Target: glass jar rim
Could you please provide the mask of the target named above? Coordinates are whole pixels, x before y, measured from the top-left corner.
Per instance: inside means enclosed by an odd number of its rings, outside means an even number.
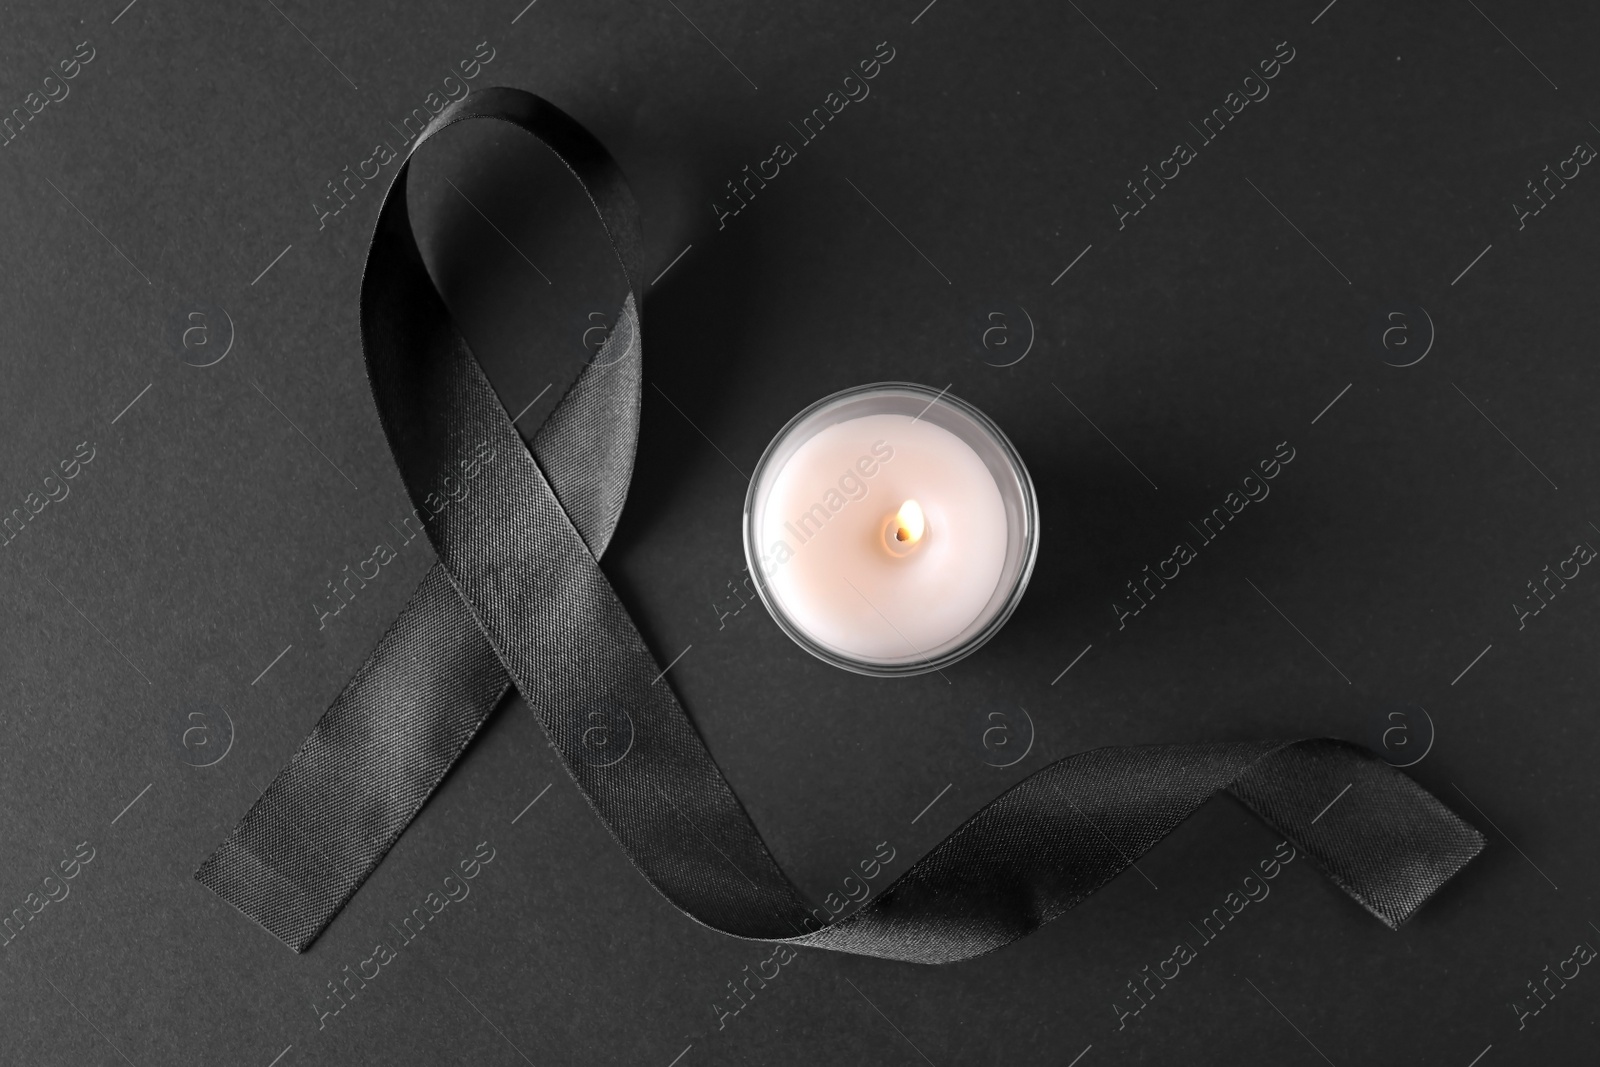
[[[918,383],[890,381],[859,385],[824,396],[801,410],[776,433],[759,459],[749,483],[743,514],[743,543],[747,565],[760,599],[781,630],[805,651],[834,666],[860,674],[879,677],[909,676],[937,671],[977,651],[1000,630],[1022,600],[1037,558],[1039,527],[1037,496],[1027,469],[1014,445],[994,421],[973,405],[950,393],[949,386],[939,391]],[[975,619],[972,631],[961,635],[950,646],[925,657],[897,660],[878,660],[852,656],[817,640],[795,621],[771,587],[757,547],[756,521],[763,478],[799,428],[828,410],[873,396],[914,398],[928,401],[915,422],[940,403],[975,426],[994,446],[1009,473],[1020,530],[1011,529],[1011,514],[1008,506],[1007,568],[989,603]],[[986,458],[1004,500],[1008,489]],[[994,600],[1009,580],[997,607]]]

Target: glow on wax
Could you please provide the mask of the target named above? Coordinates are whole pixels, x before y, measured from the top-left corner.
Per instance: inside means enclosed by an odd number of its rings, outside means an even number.
[[[949,430],[904,414],[871,414],[829,425],[798,446],[782,467],[766,476],[756,490],[765,497],[757,532],[768,588],[793,623],[817,642],[848,657],[871,660],[925,659],[964,634],[991,602],[1006,560],[1008,531],[1005,504],[993,475],[975,450]]]

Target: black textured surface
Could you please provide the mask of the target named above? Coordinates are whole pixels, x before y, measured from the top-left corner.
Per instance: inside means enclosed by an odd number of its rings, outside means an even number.
[[[1348,1063],[1584,1062],[1593,1044],[1587,966],[1542,1007],[1524,983],[1572,968],[1593,916],[1595,605],[1575,544],[1594,539],[1593,205],[1581,173],[1538,210],[1527,185],[1591,140],[1593,14],[1572,5],[1078,7],[1035,4],[891,8],[535,4],[354,8],[139,3],[9,10],[4,81],[16,107],[88,38],[95,57],[1,149],[10,351],[0,374],[6,507],[39,508],[4,548],[6,902],[32,916],[6,945],[7,1060],[148,1063],[521,1062],[648,1062],[814,1063],[1071,1063],[1254,1060]],[[1209,806],[1065,921],[974,963],[932,969],[806,952],[779,962],[664,909],[568,786],[519,703],[498,716],[315,950],[296,958],[188,878],[350,678],[432,561],[393,529],[409,510],[366,393],[355,308],[377,185],[318,223],[327,181],[355,170],[482,40],[494,51],[473,82],[533,88],[590,126],[619,158],[643,206],[649,278],[642,309],[650,344],[638,474],[605,567],[651,646],[673,682],[779,860],[814,894],[846,893],[845,872],[890,854],[874,890],[986,800],[1051,758],[1103,745],[1326,734],[1367,741],[1400,720],[1428,754],[1408,772],[1486,831],[1492,847],[1398,934],[1385,929],[1293,862],[1134,1017],[1130,989],[1272,855],[1276,839],[1227,799]],[[947,384],[999,420],[1028,461],[1041,495],[1045,536],[1032,591],[1004,633],[944,681],[869,682],[809,662],[739,595],[742,477],[783,419],[827,391],[891,377]],[[518,377],[525,338],[569,325],[551,291],[588,277],[556,177],[536,211],[522,206],[538,166],[509,139],[463,133],[418,168],[412,198],[427,258],[508,408],[535,425],[566,385]],[[715,204],[884,40],[896,51],[870,86],[720,230]],[[1211,542],[1188,532],[1287,440],[1296,458]],[[1189,131],[1286,40],[1295,56],[1213,142]],[[1186,138],[1198,155],[1119,231],[1114,202]],[[1121,630],[1113,604],[1189,537],[1198,556]],[[397,557],[318,630],[329,583],[382,539]],[[992,311],[1023,308],[1038,336],[1022,361],[977,346]],[[234,344],[215,365],[177,335],[202,304],[226,313]],[[983,749],[976,721],[996,709],[1036,736],[1025,759]],[[1375,341],[1396,320],[1427,357]],[[82,441],[94,457],[43,507]],[[396,929],[419,906],[433,916],[415,936]],[[475,860],[469,896],[442,883]],[[727,986],[759,972],[745,1007]]]
[[[224,844],[198,868],[196,878],[297,952],[304,952],[371,873],[506,693],[506,677],[537,715],[573,781],[639,872],[685,915],[729,935],[918,963],[962,962],[1003,946],[1066,912],[1126,869],[1219,791],[1228,788],[1313,857],[1340,887],[1393,929],[1483,848],[1483,837],[1372,752],[1334,741],[1110,748],[1058,759],[984,807],[861,908],[835,921],[820,914],[776,864],[598,566],[631,482],[640,403],[641,345],[634,295],[640,272],[637,210],[608,154],[568,116],[533,94],[497,86],[450,106],[417,140],[416,149],[461,121],[503,121],[544,142],[584,185],[631,285],[615,326],[527,448],[434,286],[415,239],[406,204],[409,159],[386,192],[362,284],[363,346],[376,407],[415,510],[439,559],[375,651]],[[1336,816],[1318,828],[1320,818],[1353,791]]]

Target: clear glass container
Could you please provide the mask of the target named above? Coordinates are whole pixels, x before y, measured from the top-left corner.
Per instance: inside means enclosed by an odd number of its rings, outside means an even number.
[[[825,397],[798,413],[775,437],[761,457],[750,483],[743,516],[743,541],[748,566],[764,605],[782,630],[807,652],[837,667],[872,676],[904,676],[939,670],[973,653],[998,632],[1020,602],[1032,572],[1038,548],[1039,516],[1035,490],[1022,460],[1002,431],[982,412],[947,392],[912,383],[891,382],[859,386]],[[865,655],[826,641],[792,611],[766,569],[770,562],[759,549],[763,530],[768,529],[765,512],[775,481],[801,447],[827,427],[874,415],[904,415],[913,422],[925,422],[949,432],[971,448],[993,479],[1005,512],[1004,556],[993,591],[973,618],[953,636],[925,647],[909,647],[900,655]],[[892,536],[887,549],[895,552]]]

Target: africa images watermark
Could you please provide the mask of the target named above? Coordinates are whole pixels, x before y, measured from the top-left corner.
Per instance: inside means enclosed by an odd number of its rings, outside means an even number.
[[[483,67],[495,59],[496,51],[486,39],[475,47],[473,56],[459,61],[455,69],[443,78],[441,89],[428,92],[421,105],[413,109],[397,126],[391,122],[390,126],[399,135],[402,148],[416,139],[432,120],[450,104],[467,98],[471,91],[470,81],[481,74]],[[318,220],[318,230],[325,229],[329,219],[338,216],[366,187],[367,183],[378,179],[384,167],[400,158],[400,153],[386,140],[375,145],[370,156],[357,162],[353,171],[350,165],[342,167],[342,176],[326,181],[327,192],[311,202]]]
[[[770,956],[758,962],[754,973],[747,964],[740,969],[744,972],[740,979],[727,981],[726,985],[731,995],[724,1001],[721,994],[712,1002],[711,1009],[718,1022],[718,1030],[725,1029],[729,1020],[737,1016],[754,1002],[756,995],[779,976],[782,968],[797,958],[795,950],[785,943],[776,943]],[[858,863],[859,876],[855,869],[843,879],[844,898],[836,892],[829,892],[823,900],[829,915],[815,908],[810,909],[817,922],[809,917],[802,921],[806,932],[814,932],[843,914],[853,904],[860,905],[870,898],[872,890],[868,883],[886,872],[888,866],[896,857],[896,851],[886,840],[875,845],[874,854]]]
[[[476,845],[473,854],[460,860],[455,868],[443,877],[439,889],[432,890],[396,925],[390,922],[393,938],[386,935],[375,943],[372,953],[358,962],[353,970],[348,964],[340,968],[343,977],[326,982],[329,995],[310,1005],[318,1018],[319,1030],[326,1029],[329,1020],[350,1007],[360,993],[381,976],[383,969],[396,960],[400,952],[419,936],[450,904],[464,902],[472,892],[471,883],[496,856],[496,851],[487,840]]]
[[[0,947],[7,947],[52,903],[59,903],[67,899],[71,890],[70,884],[95,857],[97,852],[87,840],[76,845],[70,855],[58,861],[55,868],[41,879],[38,890],[27,892],[22,903],[0,918]]]
[[[1229,491],[1219,505],[1196,526],[1192,521],[1188,524],[1199,536],[1201,549],[1213,541],[1253,502],[1260,503],[1271,494],[1270,482],[1296,457],[1296,450],[1285,440],[1276,445],[1273,458],[1260,460],[1257,466],[1260,474],[1253,470],[1242,478],[1238,489]],[[1119,631],[1126,628],[1127,620],[1142,613],[1154,599],[1158,591],[1180,576],[1183,568],[1198,558],[1198,550],[1187,540],[1175,545],[1172,555],[1160,561],[1153,572],[1148,564],[1144,566],[1142,577],[1125,583],[1136,607],[1114,600],[1111,605],[1119,623]]]
[[[859,905],[865,903],[871,896],[872,888],[869,883],[883,873],[896,858],[897,852],[887,840],[876,845],[872,856],[858,862],[859,874],[854,870],[842,880],[843,898],[837,892],[829,891],[822,900],[827,910],[827,916],[815,908],[811,909],[813,915],[825,923],[832,921],[849,909],[852,904]]]
[[[1538,983],[1533,980],[1526,981],[1526,988],[1532,996],[1522,1001],[1510,1001],[1508,1005],[1519,1021],[1518,1031],[1525,1030],[1529,1019],[1538,1015],[1555,999],[1560,991],[1566,988],[1567,983],[1576,979],[1581,975],[1583,967],[1596,959],[1595,949],[1586,942],[1578,942],[1569,957],[1558,961],[1554,969],[1548,964],[1544,965]]]
[[[1526,583],[1530,595],[1524,597],[1521,603],[1513,602],[1512,606],[1519,623],[1519,631],[1526,628],[1528,619],[1538,615],[1553,603],[1559,593],[1567,588],[1568,583],[1580,577],[1583,568],[1598,557],[1596,551],[1589,542],[1575,544],[1571,556],[1556,563],[1554,571],[1547,563],[1542,569],[1542,577]]]
[[[461,477],[446,473],[442,479],[442,491],[430,491],[423,500],[424,509],[413,509],[411,515],[396,524],[391,520],[390,525],[399,536],[399,547],[403,549],[418,537],[424,535],[427,521],[438,517],[450,504],[462,502],[470,492],[470,484],[495,457],[494,449],[486,442],[480,442],[469,459],[460,460]],[[326,629],[329,620],[339,615],[355,598],[358,591],[381,576],[382,568],[398,558],[398,551],[389,540],[377,542],[371,555],[359,561],[354,571],[347,563],[341,570],[342,578],[327,581],[328,596],[311,604],[319,620],[319,630]]]
[[[78,476],[95,457],[96,451],[92,443],[86,440],[76,445],[71,456],[60,460],[55,470],[41,478],[42,495],[38,490],[31,490],[22,495],[22,506],[13,506],[8,511],[0,512],[0,546],[7,546],[23,532],[31,521],[39,515],[51,504],[64,502],[71,493],[70,481]]]
[[[9,113],[0,119],[0,147],[7,145],[27,130],[29,123],[36,120],[49,104],[61,105],[69,96],[71,88],[68,83],[82,72],[82,67],[95,59],[96,51],[86,39],[78,45],[70,57],[59,61],[53,71],[42,79],[39,89],[28,92],[20,105],[11,108]]]
[[[1574,147],[1572,156],[1558,162],[1553,172],[1549,164],[1543,166],[1543,176],[1525,182],[1530,195],[1523,199],[1513,200],[1512,206],[1519,223],[1518,230],[1524,230],[1529,218],[1539,215],[1556,197],[1558,192],[1566,188],[1568,181],[1575,180],[1583,174],[1582,168],[1596,158],[1596,150],[1587,142],[1580,142]]]
[[[1175,945],[1172,954],[1156,963],[1154,972],[1149,964],[1141,967],[1138,976],[1126,983],[1130,995],[1117,997],[1112,1006],[1117,1018],[1119,1032],[1127,1028],[1129,1020],[1141,1014],[1156,998],[1157,992],[1179,978],[1185,968],[1198,959],[1200,951],[1221,935],[1235,917],[1242,913],[1251,902],[1262,903],[1271,893],[1270,882],[1298,855],[1289,841],[1282,841],[1275,848],[1273,857],[1258,862],[1259,878],[1255,872],[1243,878],[1240,889],[1227,892],[1222,904],[1201,920],[1201,925],[1188,924],[1197,936],[1198,945],[1188,940],[1187,935]]]
[[[1242,89],[1228,91],[1221,104],[1201,119],[1201,126],[1188,123],[1198,136],[1201,149],[1209,146],[1250,103],[1261,103],[1270,96],[1271,88],[1267,83],[1280,74],[1283,66],[1293,61],[1297,53],[1286,40],[1275,46],[1274,57],[1258,62],[1259,78],[1254,71],[1243,78]],[[1130,194],[1112,203],[1119,231],[1126,228],[1127,220],[1141,213],[1156,196],[1156,192],[1181,175],[1182,168],[1199,158],[1199,152],[1189,140],[1175,144],[1170,156],[1158,162],[1154,172],[1148,164],[1142,168],[1143,177],[1125,182]]]
[[[767,984],[778,978],[783,966],[794,961],[798,955],[792,947],[783,943],[773,944],[771,955],[758,962],[756,972],[751,974],[749,964],[742,967],[744,974],[739,984],[731,980],[727,984],[730,995],[725,1006],[720,999],[712,1001],[711,1010],[718,1020],[718,1030],[726,1029],[727,1021],[739,1014],[755,1000],[757,991],[767,989]],[[757,981],[757,989],[750,988],[751,980]],[[765,969],[769,964],[772,968],[770,973]]]
[[[848,506],[865,498],[869,491],[868,483],[894,456],[894,449],[886,440],[880,439],[871,444],[869,451],[840,473],[839,478],[811,506],[784,522],[784,529],[793,537],[795,545],[781,537],[771,542],[762,553],[761,565],[764,573],[769,576],[793,559],[797,550],[818,535],[831,520]],[[718,613],[719,630],[726,628],[726,620],[759,599],[747,564],[739,586],[732,581],[725,583],[739,602],[739,606],[725,611],[714,602],[713,607]],[[749,602],[738,593],[741,586],[750,594]]]
[[[789,124],[798,136],[799,146],[804,147],[821,135],[831,121],[851,103],[865,101],[872,90],[869,84],[896,55],[895,49],[886,40],[875,47],[873,58],[860,60],[856,70],[845,74],[840,88],[827,93],[822,103],[800,120],[800,125]],[[797,159],[799,154],[794,144],[786,139],[775,144],[769,157],[760,161],[753,172],[747,163],[743,168],[743,177],[726,183],[729,194],[728,202],[714,201],[711,206],[720,230],[725,228],[728,219],[741,213],[766,185],[780,176],[783,167]]]

